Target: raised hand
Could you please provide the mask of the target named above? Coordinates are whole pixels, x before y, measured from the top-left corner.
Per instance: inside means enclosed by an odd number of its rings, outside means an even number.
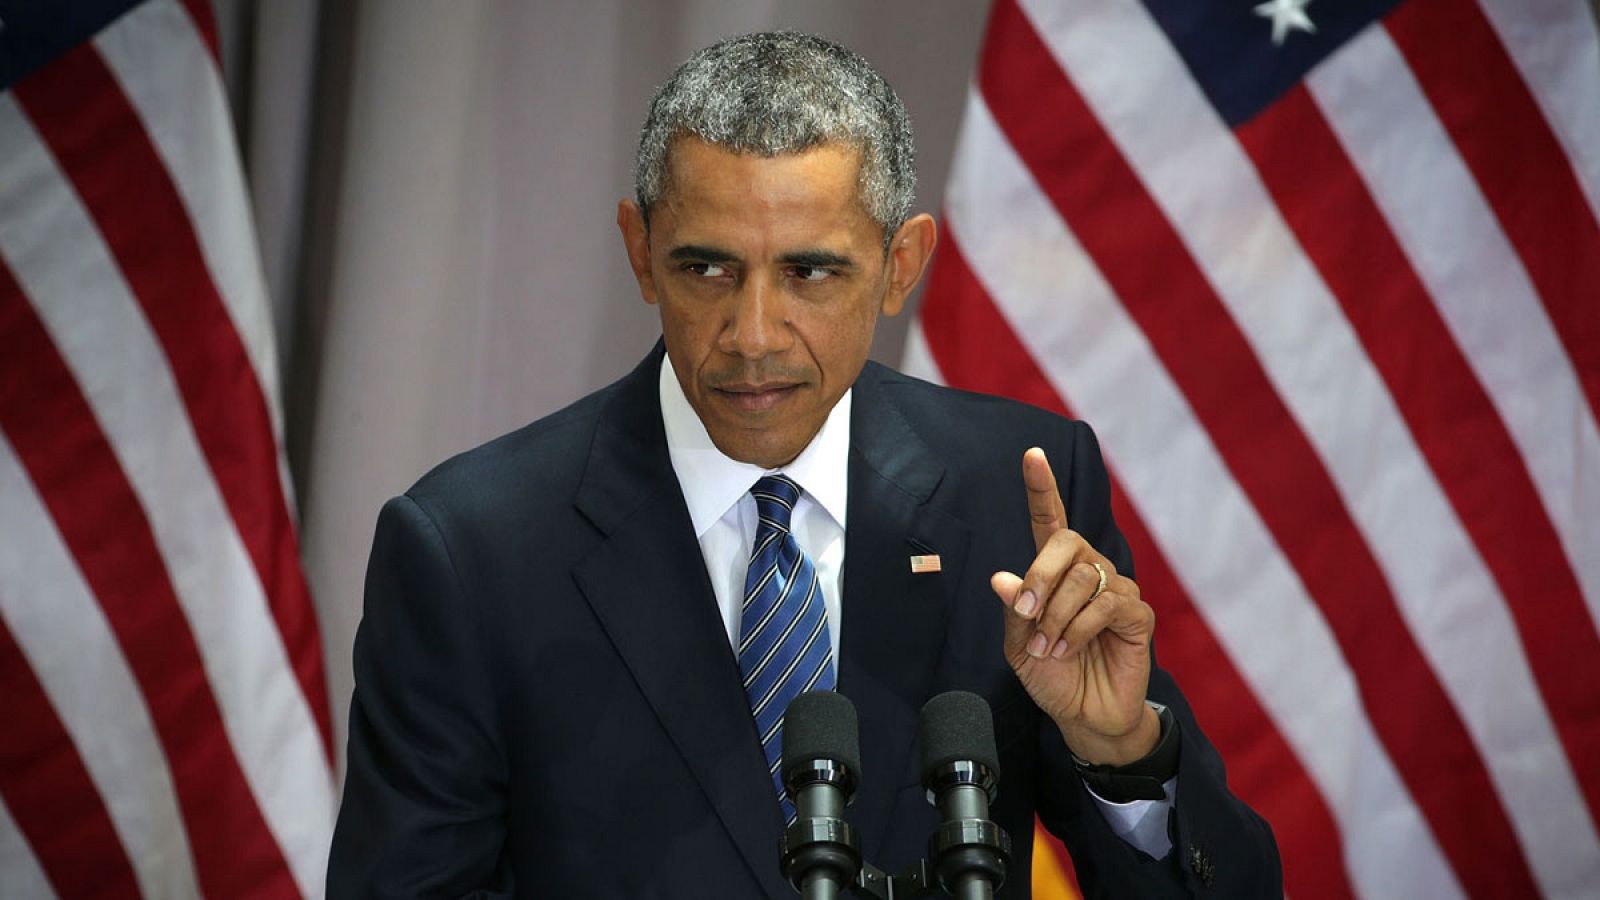
[[[1120,765],[1139,759],[1153,748],[1161,732],[1157,715],[1145,704],[1155,612],[1141,599],[1138,584],[1118,574],[1110,561],[1070,528],[1053,473],[1042,449],[1032,448],[1023,455],[1023,470],[1037,555],[1024,575],[1001,571],[991,577],[991,587],[1007,608],[1004,654],[1035,703],[1053,718],[1073,752],[1087,762]]]

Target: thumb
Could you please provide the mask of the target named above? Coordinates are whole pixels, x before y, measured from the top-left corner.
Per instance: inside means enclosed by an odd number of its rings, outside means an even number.
[[[1006,607],[1004,642],[1008,658],[1017,658],[1017,654],[1026,654],[1025,647],[1035,630],[1035,622],[1032,617],[1023,615],[1017,611],[1016,604],[1023,582],[1022,577],[1007,571],[998,571],[991,576],[991,588]]]

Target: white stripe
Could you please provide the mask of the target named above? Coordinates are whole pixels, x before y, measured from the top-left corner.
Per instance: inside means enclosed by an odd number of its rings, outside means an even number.
[[[753,489],[750,492],[752,496],[758,499],[765,499],[776,503],[782,506],[787,510],[792,510],[793,504],[789,502],[786,498],[775,493]],[[776,527],[787,530],[786,526],[777,522],[776,519],[770,519]]]
[[[771,751],[770,745],[774,737],[783,724],[783,719],[781,716],[776,719],[760,737],[760,741],[764,749]],[[781,752],[779,758],[773,762],[774,766],[781,765]]]
[[[131,861],[142,893],[148,897],[189,898],[199,896],[190,851],[169,768],[147,708],[112,630],[7,440],[0,435],[0,535],[0,612],[68,733]],[[0,890],[0,897],[23,897],[29,894]]]
[[[945,385],[947,381],[933,357],[927,342],[920,316],[910,323],[902,353],[902,358],[900,368],[903,373],[938,384]]]
[[[179,0],[157,0],[139,5],[96,36],[93,42],[139,115],[182,200],[195,229],[205,263],[264,392],[276,445],[283,447],[280,393],[271,309],[258,256],[254,225],[222,81],[206,44]],[[293,499],[285,456],[280,449],[278,456],[280,481],[286,498]]]
[[[768,533],[751,553],[751,559],[755,559],[761,556],[771,544],[785,533],[776,530],[768,531]]]
[[[791,634],[802,620],[816,587],[816,580],[813,576],[807,596],[762,658],[742,681],[747,690],[761,675],[767,666],[780,651]],[[779,598],[772,608],[777,609],[784,606],[783,600],[794,583],[792,572],[783,588]],[[774,688],[783,681],[781,677],[774,684]],[[763,626],[772,617],[763,618]],[[764,702],[757,706],[757,710],[764,706]],[[741,644],[741,655],[745,645]],[[798,570],[799,559],[795,565]]]
[[[20,900],[46,900],[57,897],[32,852],[10,815],[2,798],[0,798],[0,897],[13,898]]]
[[[776,574],[782,560],[775,560],[773,564],[767,569],[759,581],[745,595],[742,605],[742,609],[749,609],[757,595],[763,592],[766,586]],[[741,643],[741,649],[745,645]]]
[[[821,679],[831,670],[832,664],[832,656],[831,652],[825,651],[823,656],[817,668],[807,680],[801,691],[803,693],[812,690]]]
[[[779,676],[771,689],[753,709],[753,716],[758,719],[769,704],[788,682],[791,676],[813,646],[826,625],[826,618],[819,615],[819,620],[809,634],[804,644]],[[826,652],[823,659],[825,665],[828,660]],[[777,723],[781,725],[781,714]]]
[[[1595,621],[1600,623],[1600,555],[1593,552],[1595,535],[1600,533],[1600,434],[1571,363],[1520,260],[1392,40],[1383,29],[1369,29],[1311,75],[1307,85],[1371,192],[1516,444],[1563,545]]]
[[[1142,7],[1121,4],[1086,28],[1079,12],[1103,4],[1049,5],[1051,22],[1040,32],[1165,214],[1251,344],[1269,379],[1312,445],[1386,577],[1408,628],[1456,707],[1482,756],[1538,881],[1547,892],[1595,875],[1600,844],[1499,590],[1416,445],[1396,405],[1339,306],[1283,221],[1244,151],[1200,91],[1180,57]],[[1379,103],[1390,87],[1376,84],[1361,102]],[[1391,118],[1388,127],[1402,130],[1410,122]],[[1411,148],[1407,158],[1434,163]],[[1118,36],[1109,42],[1104,33],[1108,25]],[[1024,1],[1030,10],[1047,4]]]
[[[1600,220],[1600,46],[1594,12],[1584,0],[1477,0],[1534,97],[1567,157],[1573,161],[1576,175],[1592,213]]]
[[[1312,94],[1359,171],[1510,432],[1527,465],[1589,603],[1591,621],[1600,621],[1600,559],[1591,551],[1600,522],[1600,436],[1570,364],[1517,257],[1390,37],[1383,29],[1370,29],[1319,68],[1308,81]],[[1577,896],[1600,877],[1600,840],[1544,707],[1482,665],[1488,649],[1473,629],[1489,627],[1478,612],[1459,617],[1460,646],[1451,653],[1464,678],[1477,678],[1478,718],[1495,736],[1480,740],[1490,752],[1508,807],[1519,808],[1519,834],[1545,892],[1553,896]],[[1441,585],[1463,574],[1443,567],[1430,578]],[[1441,593],[1435,602],[1440,608],[1460,602]],[[1512,625],[1493,622],[1494,634]]]
[[[38,141],[32,127],[9,96],[0,96],[0,205],[9,211],[0,221],[0,248],[78,381],[145,510],[184,611],[193,630],[231,742],[267,822],[285,854],[303,894],[319,895],[334,810],[331,775],[313,718],[288,661],[257,576],[197,444],[161,348],[77,196]]]
[[[774,602],[762,616],[748,631],[737,647],[737,653],[742,656],[750,646],[763,631],[767,625],[774,618],[781,606],[781,603]],[[742,616],[749,612],[751,603],[756,594],[754,592],[746,601]],[[768,572],[768,578],[776,571],[776,564]],[[741,617],[740,629],[743,629],[743,617]],[[760,593],[759,589],[756,593]]]
[[[1208,623],[1324,796],[1341,831],[1353,885],[1365,896],[1452,897],[1462,890],[1363,712],[1354,680],[1316,605],[1234,480],[1145,339],[998,131],[982,99],[974,95],[969,102],[948,196],[949,229],[964,250],[976,276],[1057,390],[1097,428],[1132,502]],[[1114,31],[1099,36],[1115,48],[1123,37]],[[1072,297],[1062,298],[1062,285],[1075,286]]]

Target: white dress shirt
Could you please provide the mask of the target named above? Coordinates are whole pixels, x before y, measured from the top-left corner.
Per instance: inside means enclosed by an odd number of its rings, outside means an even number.
[[[660,378],[661,405],[670,459],[684,496],[731,645],[737,647],[745,580],[757,524],[757,507],[749,491],[762,476],[782,472],[803,489],[791,515],[791,533],[814,565],[823,594],[836,674],[841,630],[842,590],[851,392],[847,391],[828,416],[818,434],[794,461],[776,470],[732,460],[716,448],[682,390],[669,360],[664,357]]]
[[[842,620],[842,587],[848,482],[847,471],[852,390],[842,396],[811,443],[790,464],[771,470],[729,458],[716,448],[684,393],[668,358],[664,354],[659,380],[660,402],[671,464],[679,481],[730,643],[737,648],[745,579],[757,524],[756,503],[748,491],[762,476],[782,472],[803,488],[791,517],[791,531],[803,552],[812,560],[823,592],[836,676]],[[1166,783],[1167,800],[1113,803],[1091,792],[1114,834],[1157,859],[1167,854],[1171,846],[1165,823],[1176,793],[1176,778]]]

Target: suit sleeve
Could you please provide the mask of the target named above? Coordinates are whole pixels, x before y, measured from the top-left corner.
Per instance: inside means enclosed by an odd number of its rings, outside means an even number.
[[[1168,826],[1174,849],[1162,860],[1153,859],[1113,834],[1076,772],[1063,738],[1046,719],[1041,725],[1039,818],[1069,848],[1085,897],[1282,897],[1280,857],[1269,825],[1228,790],[1222,758],[1206,738],[1172,676],[1153,665],[1148,697],[1171,708],[1181,728],[1181,749],[1176,799]],[[1057,475],[1072,526],[1113,562],[1119,572],[1135,578],[1132,555],[1110,512],[1110,484],[1096,440],[1088,425],[1073,422],[1071,440],[1050,458],[1070,459],[1070,464]]]
[[[328,897],[491,897],[504,839],[503,813],[507,768],[479,616],[454,569],[446,542],[433,520],[408,496],[388,502],[380,515],[367,575],[363,618],[357,633],[353,658],[355,689],[350,715],[347,778],[333,841],[328,876]]]

